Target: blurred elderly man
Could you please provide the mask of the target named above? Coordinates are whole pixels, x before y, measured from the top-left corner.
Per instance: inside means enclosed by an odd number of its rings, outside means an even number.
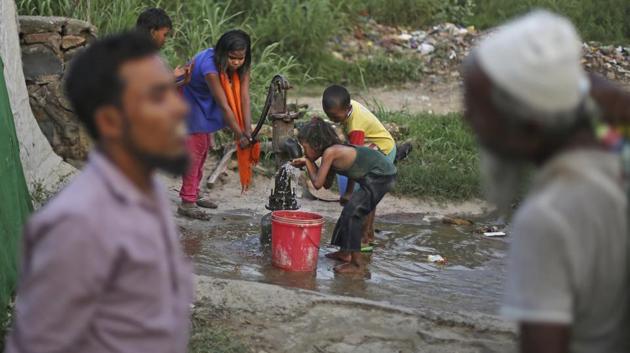
[[[466,119],[475,132],[482,147],[482,166],[488,197],[504,211],[508,209],[519,189],[523,175],[522,166],[533,163],[538,169],[529,193],[514,217],[512,232],[513,236],[502,315],[519,323],[521,352],[628,352],[630,333],[628,309],[628,240],[625,197],[622,182],[622,171],[619,157],[602,149],[594,136],[592,124],[598,117],[598,108],[589,95],[589,80],[580,65],[581,47],[579,38],[570,22],[563,18],[544,11],[537,11],[507,24],[483,41],[467,60],[464,66]]]

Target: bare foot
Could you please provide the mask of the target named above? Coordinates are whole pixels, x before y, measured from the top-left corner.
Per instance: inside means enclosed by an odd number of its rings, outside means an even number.
[[[337,251],[335,252],[326,254],[325,257],[327,258],[336,260],[344,262],[350,262],[351,260],[351,254],[347,252],[341,251]]]
[[[333,270],[337,273],[342,274],[364,274],[366,270],[364,266],[350,262],[349,263],[345,263],[337,266],[335,266]]]

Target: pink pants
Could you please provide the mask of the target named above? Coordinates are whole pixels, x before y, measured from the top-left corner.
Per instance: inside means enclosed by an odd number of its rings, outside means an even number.
[[[182,177],[182,186],[180,190],[180,196],[183,202],[195,203],[198,200],[200,184],[203,177],[203,167],[208,154],[209,149],[212,147],[213,141],[212,135],[208,133],[193,133],[188,136],[186,143],[188,151],[190,155],[190,164],[188,172]]]

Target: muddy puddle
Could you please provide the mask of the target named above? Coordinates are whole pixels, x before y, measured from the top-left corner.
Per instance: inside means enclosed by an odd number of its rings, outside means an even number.
[[[270,250],[259,243],[259,217],[244,211],[240,214],[216,215],[210,225],[203,223],[187,224],[183,231],[182,243],[187,254],[193,259],[198,274],[223,278],[256,281],[317,291],[324,293],[365,298],[415,308],[425,308],[429,306],[437,310],[460,311],[474,311],[495,315],[500,300],[504,271],[504,260],[509,238],[487,238],[472,233],[475,226],[454,226],[431,220],[420,214],[390,215],[377,219],[376,245],[370,259],[370,274],[364,277],[336,276],[331,269],[338,263],[323,256],[336,249],[328,245],[334,224],[332,219],[327,221],[322,238],[317,271],[313,273],[290,273],[271,266]],[[438,254],[447,259],[448,263],[444,265],[429,263],[427,256]]]

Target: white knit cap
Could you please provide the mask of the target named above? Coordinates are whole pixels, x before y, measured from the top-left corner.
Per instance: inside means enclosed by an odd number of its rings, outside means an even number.
[[[518,100],[543,113],[555,113],[571,111],[577,107],[589,90],[589,82],[580,64],[581,54],[581,41],[574,27],[569,20],[547,11],[537,10],[529,14],[509,22],[481,42],[476,53],[481,67],[494,83]],[[543,123],[560,123],[548,121]]]

